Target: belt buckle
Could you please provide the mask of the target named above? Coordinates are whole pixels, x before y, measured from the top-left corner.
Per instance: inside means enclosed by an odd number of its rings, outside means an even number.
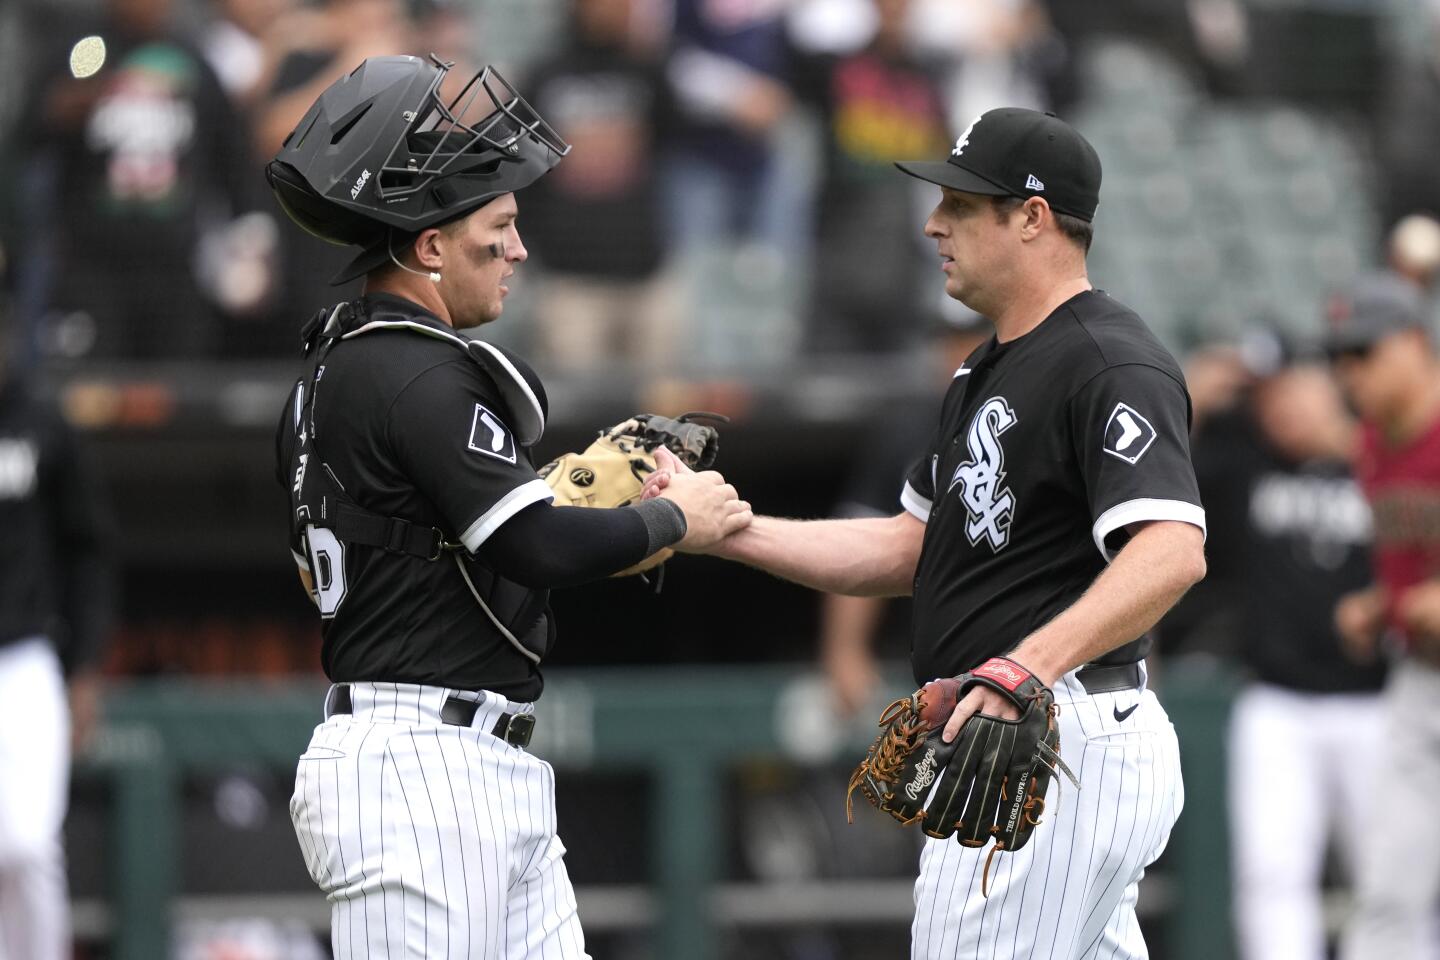
[[[535,718],[533,713],[517,713],[511,715],[506,723],[502,738],[507,742],[515,746],[523,748],[528,747],[535,727]]]

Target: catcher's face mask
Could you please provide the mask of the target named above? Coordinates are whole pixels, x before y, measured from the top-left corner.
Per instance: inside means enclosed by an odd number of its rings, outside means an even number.
[[[524,188],[554,167],[571,149],[500,74],[489,66],[478,72],[450,98],[440,91],[453,64],[432,56],[428,61],[413,57],[371,57],[320,95],[267,167],[267,178],[285,212],[305,230],[329,242],[361,245],[367,249],[335,282],[355,277],[389,257],[384,245],[392,231],[398,238],[454,220],[500,196]]]

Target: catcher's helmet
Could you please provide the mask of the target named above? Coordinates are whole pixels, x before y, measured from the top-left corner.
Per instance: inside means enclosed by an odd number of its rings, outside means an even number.
[[[459,218],[499,196],[525,187],[553,168],[570,148],[499,73],[488,67],[477,73],[448,105],[439,95],[440,86],[453,64],[433,56],[428,60],[407,56],[371,57],[326,89],[305,114],[265,170],[268,182],[287,215],[309,233],[330,242],[368,248],[333,282],[349,280],[387,259],[390,229],[409,234]]]

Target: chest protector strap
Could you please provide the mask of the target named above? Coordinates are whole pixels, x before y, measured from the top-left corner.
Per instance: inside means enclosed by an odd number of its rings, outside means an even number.
[[[298,533],[308,524],[329,528],[338,540],[410,556],[434,562],[448,550],[460,549],[460,544],[448,542],[443,530],[367,510],[349,496],[320,453],[314,415],[315,402],[329,352],[337,342],[382,329],[402,329],[450,342],[481,366],[499,389],[516,424],[516,438],[523,447],[537,442],[544,430],[546,407],[542,386],[524,364],[497,347],[433,328],[398,313],[388,315],[375,310],[363,314],[354,303],[344,302],[314,315],[301,332],[306,353],[316,358],[309,377],[299,383],[296,404],[295,482],[292,491],[293,521]],[[320,469],[306,469],[312,455]]]

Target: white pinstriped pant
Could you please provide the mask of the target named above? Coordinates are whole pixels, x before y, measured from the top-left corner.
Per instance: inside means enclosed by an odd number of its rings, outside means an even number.
[[[309,747],[299,760],[290,813],[310,875],[332,903],[332,947],[336,958],[454,958],[576,960],[586,957],[572,886],[563,863],[564,848],[556,833],[553,772],[550,765],[488,733],[502,714],[534,709],[495,695],[411,684],[359,683],[350,685],[353,713],[333,716],[315,728]],[[481,704],[470,727],[443,724],[438,717],[444,700],[452,694]]]
[[[1048,789],[1046,812],[1027,845],[1015,853],[997,853],[990,866],[989,898],[981,896],[981,878],[989,848],[967,848],[952,840],[927,839],[921,855],[912,938],[912,960],[1144,960],[1148,955],[1135,914],[1139,883],[1146,867],[1161,854],[1184,802],[1177,739],[1166,713],[1152,692],[1131,690],[1090,695],[1071,673],[1053,689],[1060,712],[1061,755],[1082,782],[1079,792],[1062,776],[1054,777]],[[1134,705],[1134,713],[1115,718]]]
[[[36,636],[0,647],[0,960],[61,960],[71,955],[69,902],[61,835],[67,803],[70,761],[70,719],[61,667],[50,642]]]

